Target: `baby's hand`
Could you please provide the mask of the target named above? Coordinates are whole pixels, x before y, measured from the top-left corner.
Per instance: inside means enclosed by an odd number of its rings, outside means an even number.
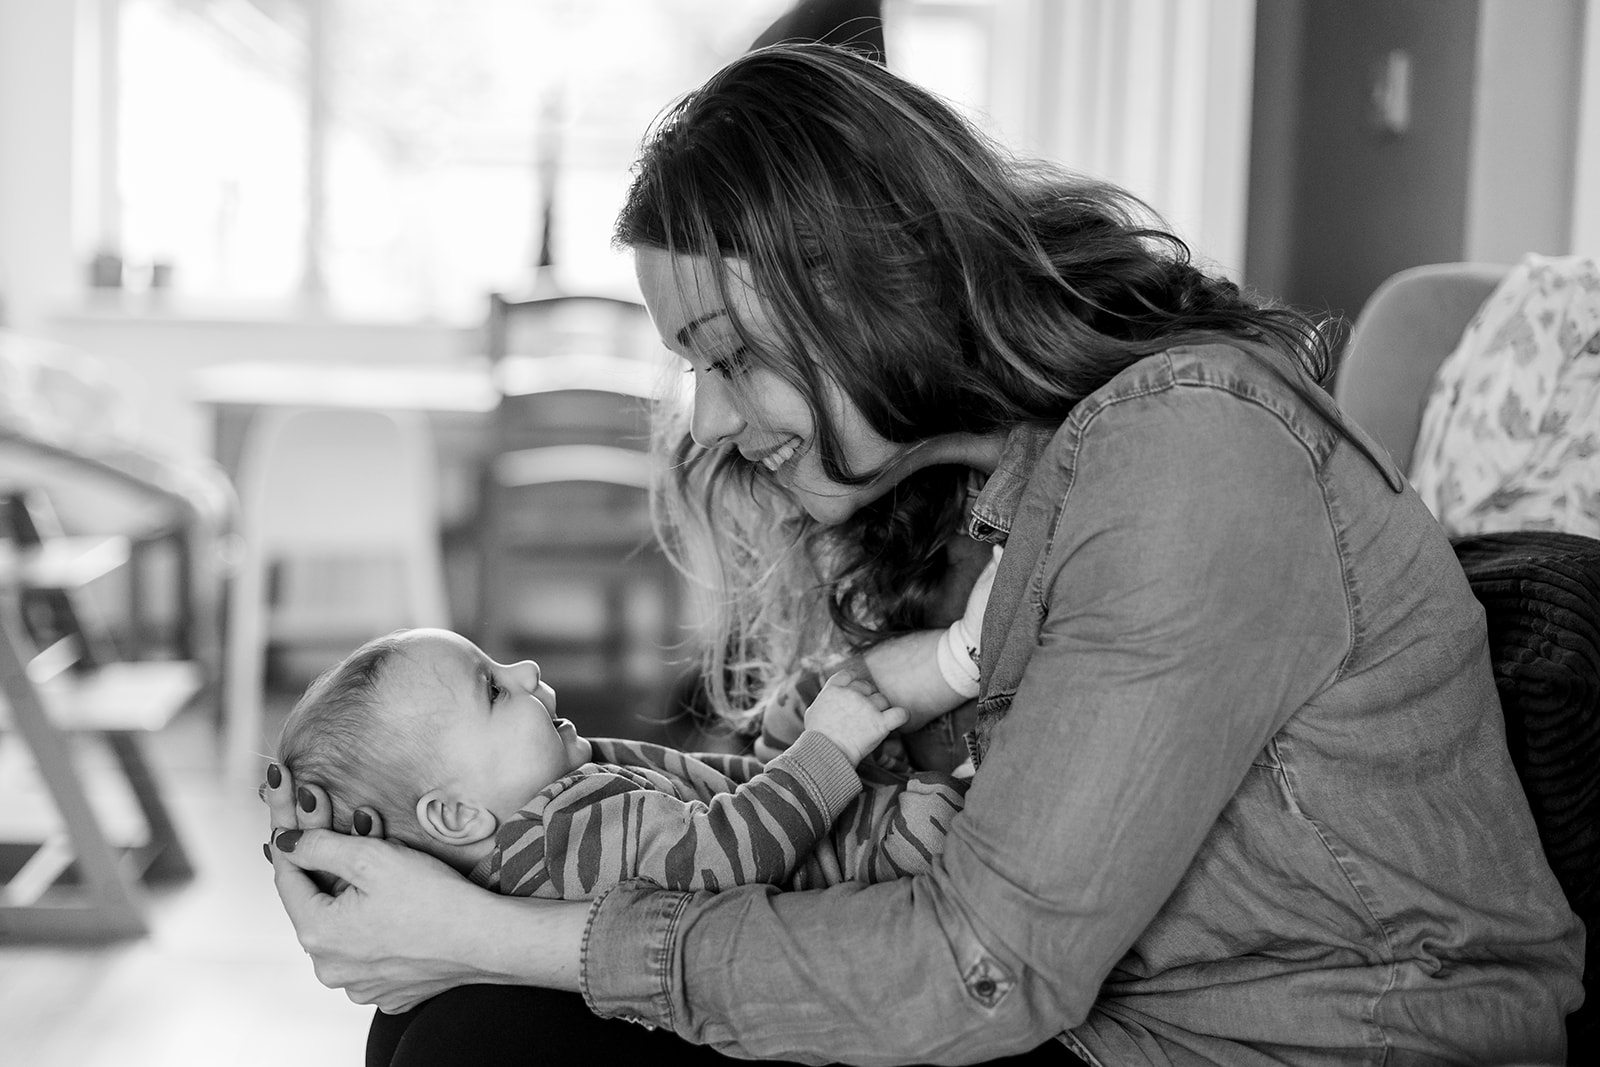
[[[869,677],[857,678],[846,672],[838,672],[830,677],[804,715],[805,727],[824,733],[840,747],[853,764],[858,764],[892,732],[907,721],[907,712],[902,708],[889,706],[888,700],[873,686]]]

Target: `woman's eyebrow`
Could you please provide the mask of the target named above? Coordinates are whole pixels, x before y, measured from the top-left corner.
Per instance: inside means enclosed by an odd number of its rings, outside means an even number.
[[[675,336],[678,343],[682,346],[687,347],[694,332],[707,323],[719,317],[726,317],[728,313],[726,309],[718,309],[699,316],[678,330]]]

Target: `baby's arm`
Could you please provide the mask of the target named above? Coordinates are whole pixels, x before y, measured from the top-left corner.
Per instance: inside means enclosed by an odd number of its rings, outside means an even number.
[[[646,787],[631,778],[603,771],[574,777],[497,833],[498,865],[492,869],[499,893],[583,900],[629,877],[647,877],[672,890],[715,890],[738,884],[785,882],[862,788],[854,765],[903,720],[903,712],[887,708],[866,682],[835,675],[807,712],[808,726],[791,748],[775,757],[760,774],[729,792],[701,801]]]
[[[976,653],[983,617],[1001,552],[997,545],[969,594],[963,617],[949,628],[914,632],[885,640],[863,653],[834,668],[857,676],[865,672],[892,705],[906,709],[909,717],[901,732],[909,733],[956,709],[976,695],[978,678]],[[761,734],[753,748],[758,758],[769,759],[792,743],[801,731],[803,692],[797,689],[769,708],[763,718]]]
[[[904,634],[879,643],[861,655],[875,683],[890,701],[907,709],[909,716],[904,732],[910,732],[955,709],[978,694],[977,654],[984,614],[1001,553],[998,545],[970,591],[963,616],[948,628]]]
[[[628,739],[592,737],[593,762],[654,769],[682,781],[693,795],[683,795],[683,799],[709,800],[753,779],[763,770],[763,762],[755,756],[713,752],[688,752],[651,742]]]

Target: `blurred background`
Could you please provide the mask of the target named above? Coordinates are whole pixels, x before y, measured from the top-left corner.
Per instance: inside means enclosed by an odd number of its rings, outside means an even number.
[[[1155,207],[1213,270],[1290,303],[1353,318],[1384,279],[1414,265],[1600,251],[1600,16],[1579,0],[0,0],[0,709],[0,1044],[7,1062],[38,1064],[358,1063],[368,1012],[317,985],[278,907],[259,848],[266,826],[253,791],[283,715],[308,680],[363,638],[402,625],[451,625],[501,659],[538,658],[582,730],[708,748],[741,743],[696,721],[685,663],[693,648],[695,597],[651,546],[645,504],[644,410],[677,381],[609,234],[639,141],[662,108],[753,43],[802,36],[850,43],[949,98],[1007,145],[1125,185]]]

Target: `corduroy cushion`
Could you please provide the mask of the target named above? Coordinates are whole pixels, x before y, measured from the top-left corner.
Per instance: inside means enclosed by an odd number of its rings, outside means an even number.
[[[1506,722],[1508,746],[1531,806],[1547,857],[1572,906],[1587,928],[1584,1006],[1568,1020],[1570,1064],[1600,1062],[1600,540],[1569,533],[1522,531],[1471,536],[1453,543],[1474,592],[1485,608],[1491,656]]]

